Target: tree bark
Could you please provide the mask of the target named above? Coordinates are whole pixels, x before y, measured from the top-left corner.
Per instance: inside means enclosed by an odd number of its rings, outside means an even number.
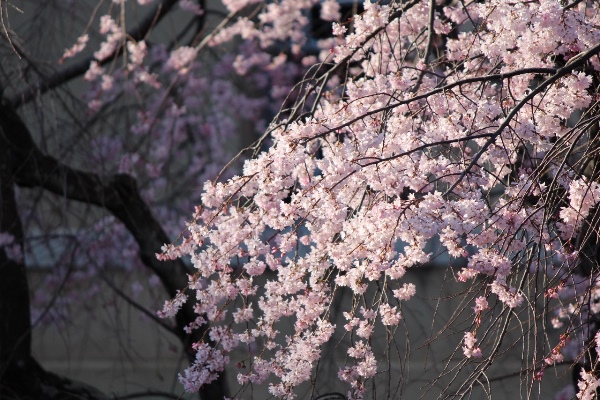
[[[81,399],[109,399],[105,395],[87,385],[81,384],[45,371],[31,356],[31,333],[32,329],[30,315],[29,290],[26,268],[23,257],[23,229],[16,204],[14,180],[15,172],[20,162],[17,154],[13,153],[3,124],[0,128],[0,233],[11,235],[15,240],[7,246],[0,247],[0,399],[50,399],[54,400]],[[12,251],[8,252],[7,247],[12,247]]]
[[[35,144],[27,127],[19,116],[11,107],[4,103],[0,105],[0,130],[2,134],[0,145],[5,153],[11,155],[1,159],[14,159],[14,165],[8,170],[6,183],[10,188],[10,193],[14,193],[13,184],[31,188],[38,187],[72,200],[76,200],[102,207],[109,211],[123,223],[136,240],[140,249],[140,258],[147,267],[158,276],[170,296],[174,296],[178,290],[183,290],[188,284],[188,271],[182,260],[160,261],[155,257],[164,244],[171,241],[153,215],[149,207],[140,196],[135,179],[127,175],[119,174],[105,178],[93,173],[73,169],[50,156],[43,154]],[[204,332],[198,329],[190,335],[182,329],[194,321],[197,316],[191,301],[183,305],[176,317],[177,333],[191,362],[195,359],[192,344],[200,340]],[[222,375],[220,379],[201,389],[201,397],[207,399],[222,399],[225,395],[224,380]],[[21,297],[28,295],[24,265],[16,269],[21,273],[20,281],[25,283]],[[29,321],[29,304],[21,299],[19,305],[21,311],[17,312],[21,317],[27,308],[27,321]],[[8,285],[15,285],[4,275],[0,275],[0,281]],[[12,318],[17,316],[9,315],[5,320],[8,328],[12,329]],[[23,236],[20,223],[18,223],[19,238]],[[12,209],[17,210],[13,195]],[[21,331],[30,331],[29,325]],[[23,353],[29,353],[30,344]]]
[[[10,258],[4,247],[0,247],[0,377],[3,377],[5,372],[13,367],[25,364],[31,352],[31,330],[28,283],[24,263],[21,259]],[[14,243],[10,246],[18,246],[22,254],[23,232],[21,222],[19,218],[15,199],[13,173],[14,157],[6,143],[4,132],[0,129],[0,234],[11,235],[14,239]]]

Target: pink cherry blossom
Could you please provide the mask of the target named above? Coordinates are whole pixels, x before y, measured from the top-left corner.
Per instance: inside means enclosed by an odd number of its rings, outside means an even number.
[[[145,151],[140,153],[118,135],[110,135],[111,168],[144,182],[142,195],[177,240],[163,247],[160,260],[185,259],[191,271],[188,284],[158,314],[172,318],[186,303],[195,314],[184,328],[189,333],[202,330],[193,362],[180,379],[191,392],[218,378],[231,352],[248,349],[248,369],[237,376],[241,385],[265,384],[272,395],[292,399],[303,382],[310,382],[323,355],[321,347],[339,332],[351,339],[338,345],[350,358],[336,368],[352,397],[362,397],[383,356],[370,347],[380,329],[395,333],[405,310],[423,299],[406,277],[432,262],[451,267],[450,282],[470,294],[463,310],[474,325],[459,327],[464,362],[496,357],[485,353],[491,336],[485,317],[498,311],[513,316],[536,311],[538,301],[554,313],[546,320],[570,338],[536,350],[537,364],[521,372],[538,381],[547,368],[583,353],[586,346],[596,346],[590,324],[600,307],[600,282],[584,243],[600,197],[591,138],[600,46],[599,14],[551,1],[509,3],[497,0],[433,7],[433,2],[363,2],[364,11],[343,22],[338,1],[284,0],[275,2],[224,0],[227,13],[218,29],[190,41],[161,44],[126,35],[125,22],[118,14],[100,16],[100,42],[84,79],[90,84],[85,99],[93,116],[122,98],[135,105],[127,131]],[[220,161],[230,158],[238,130],[260,139],[222,171]],[[307,37],[317,6],[334,36],[323,40]],[[331,315],[340,292],[352,298],[339,323]],[[594,376],[587,372],[578,389],[583,399],[596,383]],[[195,2],[178,2],[189,15],[205,12]],[[84,39],[64,54],[83,50]],[[107,61],[122,54],[122,65]],[[172,210],[190,210],[187,218]],[[218,60],[204,58],[206,54],[219,54]],[[528,285],[540,290],[534,298]]]

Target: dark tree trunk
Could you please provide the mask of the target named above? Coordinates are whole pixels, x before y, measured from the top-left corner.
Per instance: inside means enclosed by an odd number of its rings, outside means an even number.
[[[97,390],[55,375],[44,370],[31,356],[31,325],[28,282],[23,257],[23,230],[16,204],[14,185],[15,168],[22,162],[7,139],[4,129],[0,128],[0,234],[11,235],[14,239],[13,243],[0,248],[0,399],[92,399],[107,399],[104,395]]]
[[[174,296],[177,291],[186,287],[188,270],[181,260],[159,261],[155,255],[170,240],[140,195],[135,180],[127,175],[117,175],[107,178],[91,173],[74,169],[43,153],[36,146],[27,127],[15,111],[5,104],[0,104],[0,165],[1,199],[0,230],[12,234],[22,248],[23,234],[14,196],[14,185],[25,187],[39,187],[70,199],[84,202],[105,208],[122,221],[140,246],[140,258],[148,268],[159,277],[170,296]],[[28,284],[24,263],[8,259],[6,252],[0,252],[0,335],[0,379],[4,385],[13,380],[27,379],[28,370],[32,375],[32,382],[36,382],[35,374],[43,370],[35,361],[30,359],[31,337]],[[182,329],[194,321],[196,317],[192,302],[187,302],[176,316],[176,326],[173,331],[181,340],[191,362],[195,359],[192,344],[201,339],[203,331],[196,331],[189,335]],[[219,379],[201,389],[200,396],[204,399],[221,399],[226,395],[222,374]],[[7,375],[9,366],[14,373],[10,380],[1,378]],[[20,368],[26,368],[20,376]],[[0,399],[5,399],[0,391]]]
[[[28,285],[24,262],[16,257],[10,258],[4,248],[0,246],[0,378],[3,383],[8,373],[27,364],[31,351],[31,329]],[[0,234],[10,234],[14,239],[14,244],[22,250],[23,231],[17,210],[14,191],[13,170],[13,155],[10,151],[10,146],[7,145],[3,130],[0,134]],[[0,392],[1,397],[4,393]]]

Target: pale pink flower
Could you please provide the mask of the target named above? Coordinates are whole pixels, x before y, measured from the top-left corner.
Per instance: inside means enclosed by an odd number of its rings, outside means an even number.
[[[497,281],[494,281],[490,286],[492,293],[497,294],[500,301],[501,301],[511,308],[518,307],[524,300],[522,294],[518,293],[516,289],[511,287],[507,287],[505,283]]]
[[[230,12],[236,12],[241,10],[247,6],[256,3],[260,2],[262,0],[223,0],[223,3],[227,8]]]
[[[334,22],[332,25],[332,31],[335,36],[343,36],[347,31],[347,27],[338,23]]]
[[[600,384],[600,380],[593,375],[593,372],[589,372],[582,370],[580,379],[578,385],[579,390],[577,393],[577,398],[580,400],[592,400],[596,399],[596,391]]]
[[[66,59],[73,57],[85,49],[86,45],[89,40],[89,36],[88,34],[84,34],[78,38],[76,42],[71,48],[67,49],[58,62],[61,63]]]
[[[401,318],[400,312],[396,311],[397,307],[392,307],[388,304],[381,304],[379,311],[383,325],[389,326],[393,326],[398,324]]]
[[[104,70],[99,64],[97,61],[91,61],[89,68],[86,72],[84,76],[84,80],[88,81],[92,81],[95,80],[104,74]]]
[[[169,70],[175,71],[179,74],[186,74],[189,70],[190,65],[193,63],[197,55],[197,50],[191,47],[183,46],[173,51],[172,51],[165,65],[165,67]]]
[[[477,345],[477,340],[473,332],[466,332],[464,335],[464,342],[463,349],[464,355],[468,358],[478,358],[482,356],[482,351]]]
[[[321,7],[320,16],[322,20],[327,21],[339,21],[340,17],[341,17],[340,12],[340,3],[336,0],[326,0],[321,3]]]
[[[480,296],[475,299],[475,305],[473,309],[475,313],[479,313],[484,311],[488,309],[489,307],[487,299],[484,297]]]
[[[163,307],[162,311],[158,311],[157,314],[162,318],[166,318],[175,316],[181,307],[187,300],[188,296],[183,293],[178,291],[176,296],[170,301],[166,301]]]
[[[138,66],[142,64],[144,60],[147,55],[147,47],[145,41],[133,42],[129,41],[127,44],[127,49],[132,66]]]
[[[100,28],[99,32],[104,35],[108,34],[109,33],[113,33],[119,31],[120,29],[118,25],[110,15],[103,15],[100,19]]]

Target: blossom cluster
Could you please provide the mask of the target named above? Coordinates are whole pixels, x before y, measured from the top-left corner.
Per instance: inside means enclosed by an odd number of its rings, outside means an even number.
[[[463,349],[464,355],[468,358],[478,358],[482,356],[482,351],[477,345],[477,338],[473,332],[466,332],[464,336],[464,344]]]
[[[571,129],[566,122],[593,103],[590,74],[597,72],[595,57],[600,37],[598,14],[575,8],[563,8],[554,0],[512,4],[495,0],[450,6],[434,12],[430,27],[430,1],[382,4],[364,3],[364,12],[353,17],[351,26],[335,20],[329,53],[320,55],[333,69],[349,68],[345,82],[333,72],[321,79],[316,75],[299,102],[314,101],[307,114],[284,114],[269,128],[271,145],[244,165],[243,173],[224,182],[206,182],[201,203],[180,244],[168,246],[164,259],[188,253],[197,272],[191,287],[197,297],[196,311],[207,318],[211,331],[227,324],[235,341],[261,344],[266,351],[252,356],[251,371],[240,376],[240,384],[264,382],[269,376],[277,380],[270,392],[279,397],[293,397],[293,386],[308,380],[320,356],[318,348],[338,328],[328,323],[328,311],[336,291],[347,287],[358,299],[372,289],[377,295],[373,305],[346,312],[346,331],[368,341],[376,324],[391,329],[402,320],[401,304],[415,295],[415,286],[402,280],[406,270],[431,262],[434,254],[426,251],[426,245],[437,238],[449,256],[466,266],[457,274],[458,281],[485,280],[485,290],[474,306],[475,328],[492,301],[513,309],[521,306],[526,298],[516,276],[523,271],[547,271],[546,259],[567,260],[578,256],[564,241],[576,235],[600,197],[600,185],[579,175],[563,158],[585,139],[581,129]],[[235,35],[254,40],[262,50],[280,40],[288,40],[295,52],[302,43],[290,18],[315,2],[270,2],[257,16],[266,28],[260,34],[253,22],[242,17],[213,38],[216,45]],[[348,351],[351,358],[339,371],[339,379],[350,384],[350,395],[360,397],[376,370],[375,356],[366,342],[358,341]],[[483,357],[475,330],[465,332],[463,350],[465,357]],[[236,62],[243,73],[249,66],[266,65],[272,58],[255,55]],[[286,319],[293,320],[295,336],[283,338],[276,325]],[[552,280],[570,273],[572,265],[565,261],[554,270]],[[327,1],[322,7],[325,19],[336,19],[335,7]],[[569,69],[569,60],[583,57],[585,69]],[[568,193],[569,205],[556,204],[556,192]],[[228,2],[231,12],[240,10],[243,2]],[[233,320],[219,311],[233,306]],[[432,46],[444,55],[432,62]],[[458,28],[458,35],[443,36]],[[281,33],[283,24],[290,33]],[[188,390],[198,386],[188,382]],[[191,370],[202,370],[198,363]]]
[[[580,400],[592,400],[598,398],[596,397],[598,387],[600,387],[600,380],[591,372],[585,371],[581,371],[581,378],[578,384],[579,390],[576,397]]]
[[[461,348],[467,359],[486,356],[486,335],[477,335],[484,313],[492,313],[492,304],[516,310],[528,301],[521,274],[548,274],[547,301],[572,301],[555,321],[587,321],[581,314],[599,311],[581,306],[598,294],[597,279],[573,279],[581,257],[577,243],[600,198],[600,187],[589,160],[594,154],[586,111],[595,103],[594,74],[599,72],[600,14],[587,7],[563,7],[555,0],[509,3],[499,0],[453,4],[431,10],[432,1],[363,3],[360,14],[342,22],[339,2],[310,0],[227,0],[224,25],[201,41],[174,46],[132,40],[124,34],[124,21],[109,15],[101,17],[99,30],[102,41],[86,74],[90,89],[86,96],[91,114],[100,113],[123,97],[137,106],[130,116],[131,142],[116,134],[94,139],[103,159],[114,171],[135,176],[141,183],[143,194],[174,238],[180,230],[181,211],[200,203],[178,242],[164,245],[161,259],[189,258],[195,270],[188,287],[167,303],[159,315],[172,318],[185,301],[193,301],[197,319],[186,330],[206,329],[205,342],[196,343],[196,361],[180,378],[186,389],[194,392],[215,379],[226,366],[233,349],[248,348],[248,369],[237,376],[240,385],[267,384],[273,396],[292,398],[297,385],[310,380],[322,355],[320,348],[339,330],[355,339],[347,347],[349,358],[338,370],[338,378],[349,386],[349,397],[360,398],[377,371],[378,356],[369,345],[376,327],[393,333],[403,319],[403,306],[417,295],[417,287],[405,278],[406,271],[431,262],[437,257],[428,246],[437,240],[450,260],[462,266],[456,281],[481,283],[473,309],[473,326],[465,331]],[[254,147],[256,154],[237,171],[219,174],[220,161],[230,156],[235,132],[250,125],[255,134],[267,132]],[[311,9],[319,4],[321,19],[331,24],[332,37],[309,44]],[[346,323],[337,327],[331,319],[331,306],[339,291],[351,291],[355,303],[343,313]],[[545,356],[547,366],[560,360],[569,344],[566,339]],[[220,49],[234,48],[212,64],[201,59],[206,48]],[[73,58],[86,47],[88,38],[83,34],[62,58]],[[182,1],[180,7],[194,17],[205,13],[194,2]],[[124,67],[115,69],[102,63],[122,50]],[[584,375],[580,393],[592,390],[595,378]],[[279,327],[286,320],[293,328],[293,334],[284,336]],[[278,115],[268,128],[262,119],[268,111]],[[183,194],[203,185],[201,199]],[[235,79],[243,79],[250,91],[237,89]],[[128,242],[120,232],[111,239]]]

